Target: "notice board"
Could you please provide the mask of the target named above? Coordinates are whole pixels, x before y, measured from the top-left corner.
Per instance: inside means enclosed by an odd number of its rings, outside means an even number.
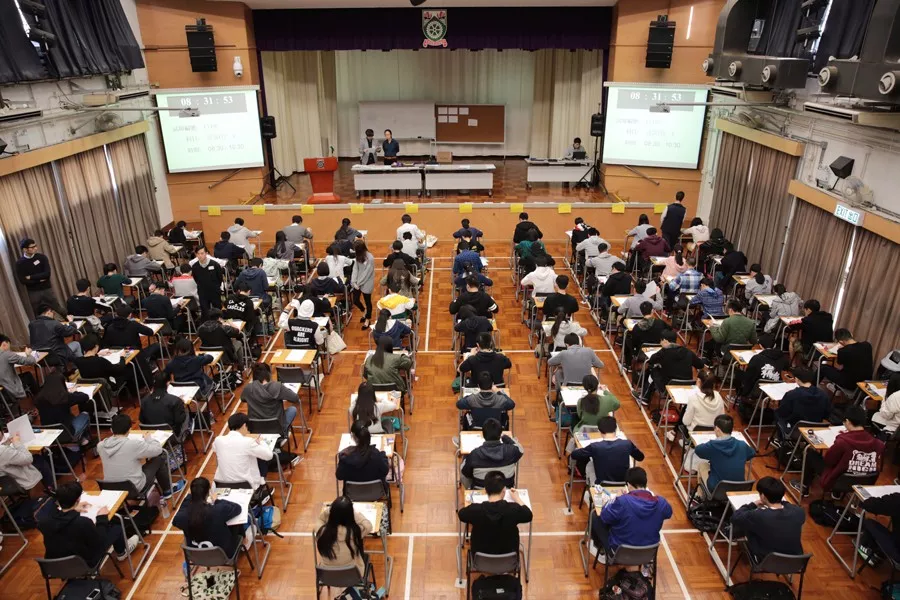
[[[505,105],[436,103],[435,108],[436,142],[440,143],[505,144]]]

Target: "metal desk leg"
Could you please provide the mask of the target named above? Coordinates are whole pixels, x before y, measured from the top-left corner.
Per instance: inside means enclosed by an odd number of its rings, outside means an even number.
[[[588,565],[590,557],[590,548],[592,525],[592,519],[594,511],[593,507],[593,503],[592,499],[589,503],[588,518],[584,536],[579,542],[579,550],[585,575],[585,579],[589,577],[589,569]]]
[[[22,545],[0,568],[0,575],[2,575],[24,551],[28,545],[29,541],[21,530],[10,512],[3,496],[0,496],[0,509],[7,515],[15,530],[15,533],[6,533],[0,532],[0,540],[10,537],[18,537],[23,541]]]
[[[859,516],[859,523],[856,532],[845,532],[839,531],[840,526],[844,519],[851,509],[856,506],[857,502],[855,494],[852,499],[848,502],[842,513],[838,522],[827,539],[826,542],[829,547],[838,560],[848,572],[851,579],[854,579],[857,573],[857,566],[859,558],[858,550],[861,540],[863,523],[865,520],[865,510],[862,510]],[[854,535],[852,555],[853,556],[852,565],[848,564],[835,546],[832,540],[838,535]]]
[[[530,560],[532,552],[533,532],[533,519],[529,523],[528,542],[528,546],[527,551],[525,557],[525,580],[527,584],[529,580]]]
[[[271,545],[268,541],[264,540],[262,535],[257,526],[255,519],[251,518],[250,521],[254,533],[253,544],[256,561],[256,567],[258,579],[262,578],[271,549]],[[261,545],[265,551],[261,559],[259,549]]]
[[[115,517],[120,521],[121,528],[123,536],[127,543],[128,536],[125,525],[126,518],[131,522],[139,539],[138,545],[144,548],[143,553],[141,558],[135,566],[132,560],[132,554],[128,554],[127,560],[132,579],[133,580],[137,577],[135,576],[149,556],[150,552],[150,544],[144,538],[126,507],[122,506],[125,508],[125,516],[120,512],[116,513]]]

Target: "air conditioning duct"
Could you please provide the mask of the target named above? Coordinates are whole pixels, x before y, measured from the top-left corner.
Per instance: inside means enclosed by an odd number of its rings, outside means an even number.
[[[803,106],[804,112],[828,117],[859,125],[900,130],[900,112],[893,112],[875,107],[865,108],[859,108],[822,103],[806,102]]]
[[[768,89],[787,89],[804,88],[810,64],[809,59],[787,58],[748,54],[756,20],[758,0],[728,0],[719,16],[713,52],[703,63],[703,69],[706,75],[726,82],[739,82]]]
[[[825,67],[818,73],[818,81],[822,91],[835,96],[852,96],[863,99],[884,102],[900,103],[900,0],[878,0],[874,7],[867,28],[863,45],[858,59],[830,59]]]
[[[41,110],[27,108],[29,109],[0,109],[0,124],[6,124],[18,121],[22,121],[42,117],[44,112]]]

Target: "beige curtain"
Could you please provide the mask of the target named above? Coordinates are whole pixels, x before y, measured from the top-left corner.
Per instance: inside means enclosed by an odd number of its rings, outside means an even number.
[[[857,232],[851,267],[846,285],[838,325],[850,330],[858,341],[868,341],[872,344],[876,363],[889,352],[900,347],[900,276],[900,246],[874,233],[860,228]]]
[[[590,121],[593,114],[599,112],[603,86],[603,51],[587,51],[551,50],[540,50],[535,53],[533,102],[529,154],[536,157],[560,157],[575,137],[580,137],[587,150],[591,153]]]
[[[38,245],[38,251],[48,256],[51,266],[51,284],[57,298],[63,304],[73,289],[81,271],[75,259],[74,247],[55,189],[52,165],[46,164],[0,178],[0,221],[7,244],[7,250],[2,257],[9,260],[9,268],[14,272],[15,262],[20,255],[19,241],[27,237],[35,239]],[[21,317],[11,294],[5,296],[0,293],[0,302],[11,304],[7,308],[13,312],[8,324],[0,312],[0,316],[9,331],[23,330],[27,321],[13,322],[16,316]],[[17,284],[11,287],[3,287],[8,290],[18,290],[18,299],[23,302],[28,315],[31,311],[24,288]]]
[[[825,311],[833,311],[853,232],[853,226],[835,218],[829,213],[813,205],[798,199],[786,246],[781,280],[788,289],[796,292],[801,298],[818,300]]]
[[[129,241],[124,230],[122,212],[117,203],[104,148],[98,148],[58,161],[60,179],[68,209],[68,214],[80,268],[78,274],[94,281],[103,271],[103,264],[112,262],[121,265],[127,255],[133,253],[133,245]]]
[[[28,303],[23,300],[16,277],[14,263],[8,258],[16,256],[15,250],[18,246],[15,240],[8,240],[4,232],[0,228],[0,283],[0,332],[9,337],[15,346],[24,345],[28,340],[28,334],[26,324],[29,318],[26,309]],[[3,198],[3,180],[0,178],[0,198]]]
[[[132,246],[145,243],[147,237],[160,227],[160,223],[150,162],[144,135],[133,137],[108,145],[107,149],[113,169],[113,173],[127,242]]]

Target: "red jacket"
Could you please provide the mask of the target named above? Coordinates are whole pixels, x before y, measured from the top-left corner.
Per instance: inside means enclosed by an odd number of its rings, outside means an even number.
[[[825,469],[823,473],[821,482],[824,489],[830,489],[838,478],[844,473],[863,474],[870,474],[877,473],[880,469],[881,459],[885,446],[884,442],[875,438],[865,430],[843,432],[838,435],[833,446],[824,454]]]
[[[647,260],[651,257],[656,256],[665,256],[671,251],[669,244],[657,234],[646,237],[637,244],[636,250],[640,255],[642,259]]]

